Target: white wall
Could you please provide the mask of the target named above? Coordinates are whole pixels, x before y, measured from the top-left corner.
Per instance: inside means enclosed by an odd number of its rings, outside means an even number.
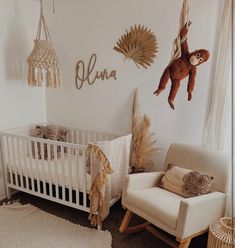
[[[193,23],[190,29],[189,38],[189,45],[191,50],[202,48],[208,49],[211,54],[209,61],[198,68],[197,81],[192,101],[187,102],[186,81],[182,82],[179,92],[175,101],[176,110],[172,111],[169,107],[167,101],[170,86],[158,97],[154,96],[153,92],[156,88],[162,73],[169,61],[173,40],[177,34],[179,17],[182,0],[150,0],[146,1],[138,0],[121,0],[117,1],[103,0],[97,1],[73,0],[68,1],[62,0],[55,1],[56,11],[53,15],[50,2],[47,7],[51,31],[57,52],[61,62],[64,88],[56,90],[46,89],[47,112],[49,121],[74,126],[119,131],[130,131],[130,112],[134,88],[139,87],[140,91],[140,100],[143,113],[147,113],[152,121],[152,128],[157,136],[159,146],[167,147],[170,142],[180,142],[201,144],[208,107],[215,54],[217,26],[220,14],[219,10],[223,0],[190,0],[190,18]],[[159,52],[154,64],[148,69],[138,69],[132,61],[125,61],[122,55],[113,50],[114,45],[127,28],[135,24],[143,24],[152,29],[157,34],[159,45]],[[117,80],[98,81],[92,86],[85,85],[80,91],[75,88],[75,63],[81,59],[87,61],[93,52],[97,53],[98,57],[96,68],[101,69],[105,68],[117,70]]]
[[[0,39],[0,45],[1,49],[0,58],[0,130],[27,124],[32,123],[45,121],[46,119],[45,92],[43,88],[32,88],[27,85],[27,68],[26,59],[31,51],[33,44],[33,40],[35,36],[38,18],[39,2],[34,0],[0,0],[0,28],[1,32]],[[3,178],[3,169],[0,161],[0,199],[4,196],[5,192]]]

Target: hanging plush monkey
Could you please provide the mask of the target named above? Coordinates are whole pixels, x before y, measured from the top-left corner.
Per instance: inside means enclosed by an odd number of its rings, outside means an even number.
[[[160,81],[158,88],[154,93],[155,95],[159,95],[165,88],[170,77],[171,81],[171,88],[168,99],[171,108],[174,109],[174,105],[173,103],[180,85],[180,81],[189,75],[187,90],[188,94],[188,100],[190,101],[192,97],[192,92],[194,88],[195,83],[196,71],[196,67],[201,64],[207,61],[209,57],[209,52],[204,49],[197,50],[191,53],[190,54],[187,41],[187,37],[186,40],[182,43],[181,48],[181,57],[174,60],[168,65],[163,74]],[[188,28],[191,24],[191,22],[187,23],[181,28],[180,35],[181,40],[186,36],[188,32]]]

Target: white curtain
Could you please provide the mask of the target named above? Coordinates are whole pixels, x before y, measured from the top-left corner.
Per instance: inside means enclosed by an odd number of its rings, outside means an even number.
[[[232,15],[232,0],[224,0],[224,4],[223,11],[219,33],[219,38],[218,51],[217,62],[215,70],[214,84],[212,96],[209,113],[205,128],[204,137],[204,145],[215,150],[227,152],[231,154],[232,137],[231,126],[232,108],[231,104],[232,96],[231,98],[232,82]],[[230,193],[227,200],[227,205],[226,216],[234,216],[235,213],[233,209],[234,204],[231,203],[234,198],[231,194],[235,191],[232,190],[233,185],[231,185]],[[232,180],[232,174],[231,177]]]
[[[232,38],[231,33],[232,21],[232,0],[225,0],[219,35],[219,40],[217,60],[215,71],[212,99],[211,99],[209,115],[207,120],[204,135],[204,145],[213,149],[218,150],[229,150],[231,137],[231,133],[229,133],[231,129],[231,74],[231,61],[232,51],[231,44]]]

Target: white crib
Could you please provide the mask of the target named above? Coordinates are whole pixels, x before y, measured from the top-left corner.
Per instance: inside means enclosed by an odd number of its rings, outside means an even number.
[[[111,140],[124,134],[71,128],[69,132],[69,143],[62,142],[45,139],[37,138],[29,136],[30,132],[35,125],[31,125],[23,127],[1,131],[1,146],[6,184],[7,193],[7,197],[11,199],[11,188],[28,193],[65,205],[84,211],[89,212],[89,191],[91,184],[90,175],[92,170],[88,175],[86,165],[86,150],[88,142],[94,142],[104,140]],[[120,197],[120,195],[115,195],[110,202],[110,206],[116,202]],[[44,157],[44,144],[46,144],[48,156],[46,160]],[[38,152],[39,147],[42,154],[41,158],[38,157]],[[35,148],[35,156],[32,155],[32,148]],[[60,149],[60,154],[58,157],[58,146]],[[112,175],[110,175],[109,184],[112,179]],[[50,155],[53,151],[53,157]]]

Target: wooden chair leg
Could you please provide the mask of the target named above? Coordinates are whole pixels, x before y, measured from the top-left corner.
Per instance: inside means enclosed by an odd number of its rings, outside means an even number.
[[[188,248],[192,239],[193,238],[187,238],[187,239],[180,241],[179,248]]]
[[[129,224],[131,219],[132,219],[133,213],[129,210],[127,209],[126,213],[119,229],[120,232],[123,233],[125,232],[128,227]]]

